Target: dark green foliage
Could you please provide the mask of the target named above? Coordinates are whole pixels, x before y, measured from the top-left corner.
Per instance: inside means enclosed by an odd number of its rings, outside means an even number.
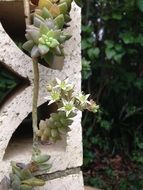
[[[85,112],[85,116],[83,120],[84,140],[84,162],[85,180],[92,185],[105,189],[121,190],[128,189],[136,189],[138,190],[143,188],[143,181],[141,172],[143,168],[138,164],[143,165],[143,155],[142,151],[143,147],[143,66],[143,53],[143,1],[127,0],[120,1],[114,0],[92,0],[90,1],[85,1],[83,8],[83,21],[82,34],[83,38],[82,42],[83,62],[83,90],[87,93],[91,93],[91,96],[95,98],[97,102],[100,106],[100,110],[98,116],[90,113]],[[133,174],[132,170],[134,170],[134,180],[129,179]],[[114,159],[115,164],[111,164]],[[86,174],[90,172],[90,176]]]
[[[2,102],[6,97],[12,90],[13,89],[20,83],[19,79],[15,79],[17,78],[15,77],[8,72],[8,70],[6,70],[6,68],[2,66],[1,62],[0,65],[0,105]]]

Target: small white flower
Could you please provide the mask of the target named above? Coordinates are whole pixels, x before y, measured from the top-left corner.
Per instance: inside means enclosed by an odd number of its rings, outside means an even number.
[[[68,78],[62,81],[57,78],[56,77],[57,86],[56,84],[55,88],[59,88],[65,91],[69,91],[73,89],[75,87],[73,86],[75,85],[71,84],[68,83],[69,79]]]
[[[80,92],[76,98],[80,103],[82,105],[86,105],[84,104],[89,103],[88,99],[90,95],[91,94],[84,95],[81,91],[81,94]]]
[[[58,111],[62,111],[66,112],[66,116],[68,117],[70,113],[75,111],[76,109],[74,105],[74,104],[73,100],[69,101],[69,102],[65,100],[61,100],[63,101],[63,107],[59,108]]]
[[[61,96],[59,92],[58,91],[54,91],[54,90],[49,94],[51,95],[44,98],[47,99],[49,101],[48,105],[49,105],[60,100]]]

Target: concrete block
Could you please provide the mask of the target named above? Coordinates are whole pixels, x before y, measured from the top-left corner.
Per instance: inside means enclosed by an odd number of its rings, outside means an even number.
[[[0,63],[2,63],[20,76],[29,80],[30,85],[22,87],[15,95],[8,99],[4,105],[0,109],[0,153],[0,182],[3,177],[9,173],[10,169],[10,161],[27,162],[30,160],[31,154],[32,138],[23,139],[21,135],[21,139],[17,139],[13,142],[9,142],[12,136],[18,127],[31,111],[32,105],[32,90],[33,82],[32,65],[31,58],[22,52],[8,35],[2,25],[0,23]],[[69,77],[70,82],[74,83],[77,91],[81,91],[81,56],[80,41],[81,43],[80,34],[80,9],[74,3],[71,12],[72,20],[70,26],[67,30],[72,34],[72,38],[65,44],[65,49],[66,57],[64,63],[63,70],[60,71],[47,68],[39,64],[40,74],[40,90],[38,106],[42,105],[46,101],[43,97],[47,96],[46,88],[46,84],[50,81],[56,77],[63,79]],[[66,170],[68,168],[74,168],[78,167],[82,165],[82,142],[81,119],[81,113],[79,112],[74,121],[71,127],[71,132],[69,132],[67,136],[62,139],[64,140],[53,145],[41,145],[42,152],[51,155],[50,163],[52,163],[52,167],[49,173]],[[59,179],[55,179],[47,183],[45,189],[58,190],[62,189],[65,190],[77,190],[83,189],[82,174],[70,175]]]

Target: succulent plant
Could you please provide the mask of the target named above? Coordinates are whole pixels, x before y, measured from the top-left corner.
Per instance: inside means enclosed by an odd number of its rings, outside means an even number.
[[[55,29],[59,27],[56,27],[53,20],[49,19],[44,20],[41,16],[41,19],[40,16],[35,16],[35,19],[37,19],[34,23],[34,25],[31,25],[27,27],[26,32],[26,37],[28,41],[23,44],[23,48],[30,53],[32,58],[36,58],[40,57],[40,58],[45,60],[49,65],[50,63],[51,57],[56,56],[54,55],[62,56],[64,55],[63,48],[63,43],[71,37],[64,32],[59,29]],[[38,20],[40,17],[40,21]],[[39,24],[39,28],[37,27]]]
[[[44,8],[45,7],[47,8],[50,14],[54,18],[58,17],[59,15],[63,15],[63,16],[65,23],[69,22],[71,20],[69,14],[71,8],[71,4],[73,0],[45,0],[47,1],[43,0],[39,0],[38,7],[40,9]]]
[[[66,79],[62,81],[57,78],[50,84],[48,84],[47,89],[50,95],[45,99],[49,100],[49,104],[56,102],[58,108],[56,113],[52,113],[48,119],[40,121],[38,135],[40,137],[41,141],[45,141],[56,142],[56,141],[61,139],[63,134],[65,134],[70,131],[70,130],[69,126],[73,123],[73,119],[77,114],[78,110],[82,111],[86,109],[87,109],[92,112],[96,113],[99,107],[93,100],[88,100],[89,96],[89,93],[88,95],[84,95],[84,93],[82,93],[74,94],[74,85],[68,83],[68,79]]]
[[[67,117],[65,113],[66,112],[56,112],[58,113],[53,113],[51,114],[49,119],[43,120],[40,121],[39,128],[38,136],[41,138],[41,141],[45,141],[56,142],[57,140],[61,140],[62,139],[62,135],[65,134],[70,131],[69,125],[71,125],[73,121],[71,117]]]
[[[43,60],[50,66],[54,61],[54,57],[57,56],[64,56],[63,44],[72,36],[66,34],[63,30],[65,24],[70,21],[69,11],[70,11],[72,0],[59,0],[61,1],[53,0],[40,0],[38,4],[38,6],[33,15],[33,18],[32,25],[27,26],[26,33],[26,37],[27,41],[23,44],[23,49],[27,51],[30,54],[32,58],[39,58]]]
[[[45,181],[36,177],[41,174],[42,174],[48,170],[49,170],[50,166],[50,165],[46,163],[50,158],[50,156],[46,155],[38,155],[33,161],[27,164],[12,162],[11,163],[12,168],[12,172],[10,175],[11,185],[12,189],[17,190],[33,190],[33,188],[39,186],[43,186],[45,183]]]

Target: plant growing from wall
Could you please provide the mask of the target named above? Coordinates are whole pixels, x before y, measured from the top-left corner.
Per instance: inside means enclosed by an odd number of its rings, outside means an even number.
[[[62,135],[67,133],[70,129],[70,125],[72,124],[73,120],[76,115],[78,110],[82,111],[86,109],[93,112],[97,112],[98,107],[93,100],[88,100],[89,96],[82,93],[75,95],[74,90],[74,85],[68,83],[68,79],[61,81],[56,78],[52,84],[47,85],[47,90],[50,96],[46,97],[50,104],[55,102],[57,106],[57,110],[54,114],[53,112],[48,119],[40,121],[39,127],[38,125],[37,112],[37,106],[39,90],[39,69],[38,64],[44,62],[44,65],[51,67],[56,57],[64,57],[64,42],[68,40],[72,36],[64,32],[64,28],[68,27],[68,23],[71,19],[69,14],[71,7],[72,0],[40,0],[36,9],[32,17],[32,22],[29,16],[29,22],[31,24],[27,26],[26,33],[26,37],[27,41],[23,45],[23,49],[28,52],[32,59],[33,63],[34,84],[33,87],[33,100],[32,113],[33,141],[32,156],[31,160],[28,164],[12,162],[11,161],[12,171],[10,174],[10,180],[6,179],[3,179],[9,181],[9,189],[18,190],[33,190],[34,187],[41,186],[45,184],[44,180],[39,178],[38,176],[47,172],[51,166],[46,162],[50,159],[50,155],[42,155],[39,146],[39,141],[49,141],[53,143],[62,138]],[[76,0],[79,5],[81,2]]]

